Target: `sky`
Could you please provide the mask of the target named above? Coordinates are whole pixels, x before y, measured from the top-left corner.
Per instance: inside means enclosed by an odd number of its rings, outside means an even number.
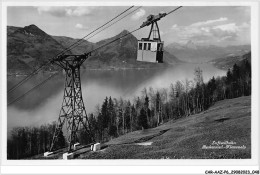
[[[218,46],[234,45],[251,44],[250,35],[250,7],[244,6],[185,6],[163,18],[158,23],[162,39],[165,43],[167,45],[171,43],[179,43],[184,44],[190,41],[199,45],[220,45]],[[128,6],[50,6],[9,6],[7,9],[7,25],[22,27],[34,24],[47,33],[56,36],[65,36],[75,38],[81,38],[111,19],[128,8]],[[145,18],[151,14],[156,15],[161,12],[168,12],[177,7],[171,6],[143,6],[135,11],[125,18],[109,28],[88,40],[94,42],[114,36],[125,30],[131,31],[139,27],[147,19]],[[140,39],[148,36],[150,27],[146,27],[132,34],[138,38]],[[140,6],[136,6],[129,11],[134,10]]]

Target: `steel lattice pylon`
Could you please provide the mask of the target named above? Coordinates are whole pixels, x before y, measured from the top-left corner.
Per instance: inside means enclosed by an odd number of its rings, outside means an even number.
[[[80,75],[80,67],[81,65],[89,55],[63,55],[54,60],[53,62],[61,67],[65,70],[66,75],[65,82],[64,95],[62,105],[52,141],[50,151],[52,150],[57,140],[59,135],[65,124],[66,124],[66,129],[68,133],[67,139],[69,144],[68,151],[72,151],[72,146],[79,140],[77,135],[81,128],[85,129],[91,138],[92,141],[94,141],[91,131],[86,112],[82,96],[81,84]]]

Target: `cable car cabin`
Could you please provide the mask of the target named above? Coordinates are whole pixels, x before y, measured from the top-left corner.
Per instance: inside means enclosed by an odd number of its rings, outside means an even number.
[[[143,39],[138,41],[138,42],[137,61],[150,62],[159,63],[163,63],[163,42],[161,41],[151,40],[147,40]]]
[[[148,38],[143,38],[140,40],[138,40],[138,46],[137,57],[137,61],[150,62],[159,63],[163,63],[163,48],[164,42],[162,41],[161,40],[159,29],[157,22],[159,20],[163,17],[166,16],[166,13],[159,13],[159,15],[150,15],[147,17],[147,21],[146,21],[140,26],[141,28],[147,26],[151,25],[151,27]]]

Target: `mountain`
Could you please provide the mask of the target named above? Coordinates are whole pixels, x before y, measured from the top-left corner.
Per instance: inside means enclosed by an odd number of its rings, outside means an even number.
[[[186,46],[185,44],[186,48],[196,50],[197,48],[197,47],[194,42],[193,43],[190,39],[186,44]]]
[[[9,35],[15,32],[16,30],[21,29],[21,27],[9,26],[7,26],[7,35]]]
[[[239,65],[244,64],[245,61],[248,61],[251,65],[251,51],[245,54],[239,55],[232,55],[225,57],[215,59],[209,62],[210,63],[219,68],[222,69],[226,70],[233,67],[234,63],[235,64]]]
[[[92,62],[92,64],[98,61],[104,63],[109,66],[113,68],[114,67],[125,67],[132,68],[137,67],[142,68],[161,67],[166,65],[164,64],[174,64],[181,63],[181,61],[173,55],[171,54],[166,51],[164,53],[164,63],[162,64],[152,63],[138,62],[136,61],[137,53],[137,38],[131,34],[128,35],[118,40],[100,49],[97,54],[91,57],[86,64],[88,64],[88,62]],[[123,36],[129,33],[126,29],[119,34],[113,37],[97,42],[96,45],[98,47],[103,46],[103,45]]]
[[[132,61],[136,59],[137,51],[137,39],[131,34],[128,35],[98,50],[98,54],[97,54],[93,57],[89,58],[91,59],[89,60],[98,59],[103,62],[109,62],[117,60],[122,61]],[[103,46],[105,44],[115,40],[129,33],[127,30],[125,30],[113,37],[106,39],[100,41],[96,43],[96,46],[99,47]]]
[[[163,59],[164,63],[171,64],[172,65],[181,63],[185,63],[185,61],[180,60],[175,56],[174,55],[169,53],[168,51],[164,50],[164,52]]]
[[[172,43],[166,46],[165,50],[174,55],[181,60],[188,62],[198,63],[199,62],[207,62],[215,59],[218,58],[234,55],[239,55],[244,54],[251,50],[251,46],[250,45],[246,45],[230,46],[222,47],[214,45],[199,45],[190,40],[186,44]]]
[[[142,62],[136,62],[137,48],[137,38],[131,34],[128,35],[106,46],[105,46],[93,53],[91,57],[84,62],[83,67],[86,68],[97,69],[104,68],[102,69],[133,68],[141,68],[162,67],[166,64],[173,64],[179,63],[183,62],[179,60],[173,55],[172,55],[166,51],[164,53],[164,60],[165,64],[146,63]],[[81,54],[102,46],[123,36],[129,33],[127,30],[123,30],[122,32],[117,35],[113,37],[102,40],[96,43],[92,43],[85,40],[82,41],[80,45],[72,49],[71,52],[74,54]],[[75,39],[67,37],[61,36],[52,36],[53,38],[66,48],[72,44],[78,41],[80,39]]]
[[[80,54],[85,53],[90,51],[94,48],[95,44],[83,39],[84,40],[76,39],[64,36],[52,36],[52,38],[56,40],[59,43],[65,48],[67,48],[73,44],[77,42],[79,45],[76,46],[78,47],[72,47],[71,52],[74,54]]]
[[[80,40],[64,36],[53,36],[49,35],[36,26],[34,25],[30,25],[23,28],[21,27],[7,26],[7,49],[8,47],[7,55],[8,59],[7,64],[9,74],[27,74],[35,69],[55,56],[66,48],[79,41]],[[149,68],[162,67],[171,64],[182,63],[175,56],[165,51],[164,56],[165,63],[161,64],[154,63],[136,62],[137,50],[137,39],[131,34],[112,43],[103,47],[104,44],[108,43],[129,33],[126,29],[116,36],[94,43],[84,40],[80,41],[80,45],[70,50],[67,54],[82,54],[90,51],[96,48],[102,47],[91,54],[93,55],[83,63],[83,68],[99,69],[100,68],[104,69],[131,68]],[[58,68],[50,65],[47,69],[51,71]]]
[[[38,67],[46,62],[51,58],[62,51],[64,47],[50,36],[36,26],[34,25],[30,25],[23,28],[19,27],[7,26],[7,67],[9,74],[18,74],[16,73],[25,74],[31,72]],[[45,69],[51,70],[55,69],[55,66],[50,66]]]

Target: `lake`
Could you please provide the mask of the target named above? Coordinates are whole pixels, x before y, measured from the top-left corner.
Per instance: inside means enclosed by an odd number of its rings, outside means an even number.
[[[225,75],[226,72],[215,67],[210,64],[182,64],[162,69],[139,69],[117,70],[82,70],[81,73],[82,87],[84,102],[87,112],[87,113],[94,112],[96,104],[102,104],[106,96],[114,98],[122,97],[124,99],[128,99],[132,100],[135,96],[140,95],[141,91],[146,87],[153,87],[154,89],[163,88],[169,88],[170,84],[175,82],[178,80],[184,80],[186,79],[193,80],[194,76],[194,69],[199,66],[203,71],[204,82],[207,82],[210,78]],[[64,79],[65,75],[60,73],[42,86],[12,105],[8,106],[7,111],[7,120],[8,124],[7,127],[9,132],[14,126],[38,126],[42,124],[49,123],[57,120],[61,106],[63,98]],[[51,74],[44,73],[36,75],[22,86],[10,94],[8,94],[8,102],[9,102],[21,95],[40,82],[47,78]],[[8,90],[25,77],[8,76]]]

